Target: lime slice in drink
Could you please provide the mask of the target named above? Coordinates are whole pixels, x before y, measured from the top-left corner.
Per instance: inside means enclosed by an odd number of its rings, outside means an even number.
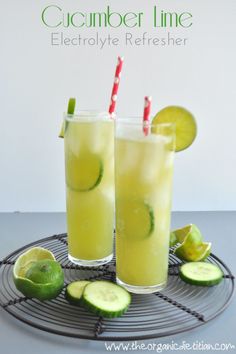
[[[156,125],[160,123],[175,123],[176,140],[175,151],[179,151],[183,150],[187,148],[192,144],[196,137],[197,133],[197,127],[195,119],[193,115],[189,111],[182,107],[176,106],[169,106],[159,111],[153,119],[152,123],[155,127],[152,127],[152,132],[155,133],[157,129]]]
[[[64,282],[64,274],[59,263],[55,259],[54,255],[49,251],[43,248],[39,247],[35,247],[30,249],[18,257],[13,269],[13,278],[17,289],[23,294],[27,297],[32,298],[36,298],[42,301],[47,300],[54,298],[61,292]]]
[[[102,179],[103,173],[103,164],[100,157],[98,155],[91,153],[82,153],[77,157],[71,150],[66,157],[67,161],[66,162],[67,166],[66,171],[66,182],[68,187],[73,190],[78,191],[89,191],[93,189],[99,185]]]
[[[76,99],[74,98],[70,98],[68,103],[67,114],[73,115],[75,110],[76,103]],[[64,138],[64,136],[66,128],[66,122],[67,121],[63,120],[61,128],[59,135],[60,138]]]
[[[118,199],[116,204],[117,222],[117,232],[118,238],[121,234],[132,240],[141,240],[151,235],[154,229],[154,213],[152,208],[147,204],[142,201],[132,200]]]

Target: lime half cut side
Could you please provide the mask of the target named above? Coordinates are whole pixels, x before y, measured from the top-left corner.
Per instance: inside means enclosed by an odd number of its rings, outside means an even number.
[[[76,99],[74,98],[70,98],[68,102],[67,114],[69,115],[73,115],[75,111],[76,101]],[[66,122],[64,119],[61,126],[61,129],[59,135],[60,138],[64,138],[64,136],[66,128]]]
[[[47,300],[54,298],[61,292],[64,282],[64,274],[58,262],[57,263],[54,256],[49,250],[39,247],[35,247],[30,249],[18,257],[13,269],[13,279],[16,287],[21,293],[27,297],[32,298],[36,298],[42,301]]]
[[[201,233],[195,224],[190,224],[171,232],[174,234],[177,241],[180,245],[174,250],[174,252],[178,258],[187,261],[200,261],[206,259],[209,255],[211,251],[211,243],[203,242],[203,238]]]
[[[159,112],[156,115],[153,119],[152,124],[154,125],[152,128],[152,132],[155,133],[157,128],[156,125],[163,123],[175,123],[176,142],[175,147],[175,151],[179,151],[183,150],[187,148],[192,144],[196,137],[197,133],[197,126],[196,121],[193,115],[189,111],[182,107],[176,106],[168,106],[163,109]]]

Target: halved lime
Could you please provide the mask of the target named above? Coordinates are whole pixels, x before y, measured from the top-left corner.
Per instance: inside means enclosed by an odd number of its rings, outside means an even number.
[[[152,208],[146,203],[142,201],[138,200],[134,200],[118,199],[116,204],[117,222],[116,228],[117,228],[117,236],[123,235],[128,238],[134,240],[141,240],[151,235],[154,229],[154,213]]]
[[[73,190],[78,191],[89,191],[93,189],[99,185],[102,179],[103,173],[103,164],[100,157],[98,155],[91,153],[82,153],[77,156],[70,150],[66,156],[66,180],[67,186]]]
[[[68,102],[67,114],[73,115],[75,110],[76,103],[76,99],[74,98],[70,98]],[[61,128],[59,135],[60,138],[64,138],[64,136],[66,128],[66,122],[67,121],[63,120]]]
[[[39,247],[35,247],[30,249],[18,257],[13,269],[13,278],[17,289],[27,297],[32,298],[36,298],[42,301],[47,300],[54,298],[61,292],[64,282],[64,274],[59,263],[55,259],[54,255],[49,251],[43,248]]]
[[[157,129],[155,126],[161,123],[175,123],[176,142],[175,147],[175,151],[180,151],[185,149],[191,145],[195,139],[197,134],[197,127],[195,119],[193,115],[189,111],[182,107],[176,106],[169,106],[159,111],[153,119],[152,123],[154,127],[152,127],[152,132],[155,133]]]
[[[172,247],[178,243],[177,237],[176,236],[174,232],[171,232],[170,235],[169,247]]]
[[[195,262],[198,261],[202,261],[207,258],[210,254],[211,250],[211,243],[206,243],[202,243],[201,244],[197,246],[189,243],[184,245],[179,246],[174,252],[179,258],[184,260],[187,261],[191,261]]]
[[[208,257],[211,251],[211,243],[205,243],[204,244],[202,234],[195,224],[191,224],[171,232],[175,235],[178,242],[181,243],[173,252],[181,259],[187,261],[198,261],[203,260]]]
[[[189,224],[183,227],[172,231],[172,232],[175,236],[177,240],[178,241],[176,242],[183,243],[186,238],[186,236],[191,235],[190,238],[190,240],[192,243],[199,244],[202,242],[203,238],[201,233],[197,226],[194,224]]]

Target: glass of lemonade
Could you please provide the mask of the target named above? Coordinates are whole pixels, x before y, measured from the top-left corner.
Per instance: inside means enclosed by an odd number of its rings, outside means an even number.
[[[169,124],[149,125],[149,134],[143,134],[142,119],[131,118],[129,119],[121,119],[116,122],[115,157],[116,214],[116,264],[117,282],[131,292],[138,293],[150,293],[158,291],[164,288],[167,282],[171,207],[173,166],[175,137],[175,125]]]
[[[93,111],[82,111],[72,115],[65,115],[65,132],[64,136],[65,148],[66,201],[67,209],[68,253],[69,259],[74,263],[85,266],[97,266],[108,262],[112,259],[113,253],[114,208],[114,122],[108,113]]]

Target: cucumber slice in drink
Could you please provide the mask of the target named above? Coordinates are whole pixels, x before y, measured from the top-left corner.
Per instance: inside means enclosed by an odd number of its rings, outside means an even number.
[[[72,152],[70,151],[66,158],[66,166],[67,164],[66,173],[66,180],[67,186],[73,190],[82,192],[84,191],[88,191],[92,190],[99,185],[102,179],[103,173],[103,164],[99,156],[95,154],[89,153],[79,154],[81,155],[77,156]]]
[[[129,306],[131,301],[131,297],[130,293],[126,291],[123,287],[108,281],[95,281],[85,286],[81,299],[81,302],[83,306],[92,312],[99,316],[110,318],[118,317],[124,314],[127,310]]]
[[[91,282],[86,280],[82,280],[80,281],[75,281],[69,284],[66,289],[65,296],[69,303],[76,305],[80,304],[81,297],[85,287],[87,285]]]
[[[151,235],[154,229],[154,214],[153,209],[149,205],[142,201],[138,200],[125,200],[118,199],[116,204],[117,220],[117,224],[116,226],[118,235],[125,235],[127,238],[135,240],[141,240]]]
[[[70,98],[68,102],[67,114],[69,115],[73,115],[75,110],[76,100],[75,98]],[[67,125],[65,120],[63,120],[61,128],[59,135],[60,138],[64,138],[64,136],[66,129]]]
[[[223,272],[221,270],[218,266],[211,263],[205,262],[190,262],[192,263],[187,263],[181,266],[180,269],[180,278],[187,283],[194,285],[201,286],[212,286],[218,284],[222,281],[223,276]]]

